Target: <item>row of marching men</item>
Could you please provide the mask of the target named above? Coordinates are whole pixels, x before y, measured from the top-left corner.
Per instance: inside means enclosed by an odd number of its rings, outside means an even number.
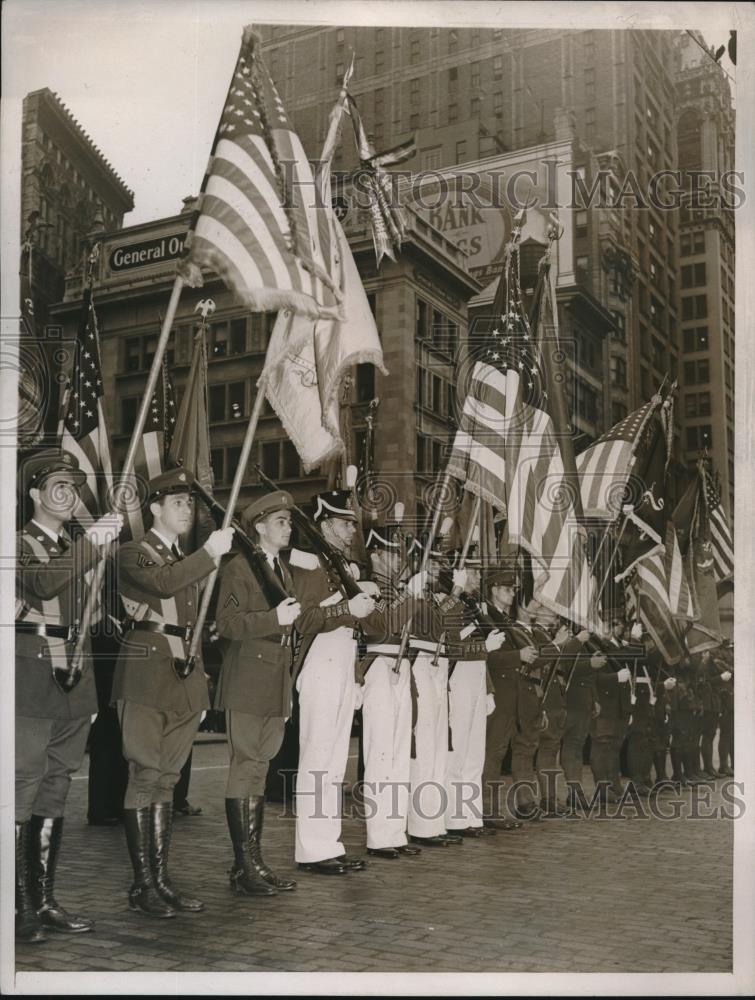
[[[619,626],[610,644],[594,648],[588,632],[574,632],[532,601],[512,619],[518,581],[514,565],[498,566],[488,576],[487,602],[479,600],[479,574],[472,569],[452,570],[434,553],[423,570],[398,587],[399,547],[389,528],[376,525],[367,539],[372,579],[360,580],[355,565],[348,588],[324,556],[291,550],[293,499],[281,490],[255,501],[241,513],[241,527],[256,545],[284,597],[273,607],[247,554],[232,552],[234,528],[215,530],[200,549],[185,556],[179,542],[194,524],[194,485],[183,470],[170,470],[148,484],[149,530],[141,541],[122,544],[117,555],[119,589],[126,614],[113,688],[129,775],[123,818],[134,878],[127,898],[131,909],[159,919],[204,909],[203,902],[176,889],[168,870],[173,817],[173,790],[210,700],[204,671],[187,656],[205,579],[221,567],[215,626],[225,646],[215,708],[225,711],[230,761],[224,804],[233,854],[230,888],[243,895],[270,896],[296,888],[294,879],[271,871],[261,852],[268,765],[280,749],[295,687],[299,703],[299,761],[297,781],[295,862],[303,872],[340,876],[365,869],[365,859],[346,853],[341,834],[341,797],[354,711],[362,707],[367,854],[390,861],[561,814],[552,778],[559,752],[570,795],[578,797],[582,776],[582,746],[591,732],[594,775],[604,796],[619,791],[619,751],[626,724],[624,691],[640,688],[624,664]],[[55,898],[55,877],[70,777],[81,766],[90,720],[97,707],[91,666],[76,677],[69,669],[84,597],[84,577],[122,526],[119,515],[106,515],[73,544],[66,530],[84,477],[72,455],[50,449],[25,462],[21,480],[33,513],[18,538],[16,619],[16,934],[21,941],[42,941],[47,932],[78,933],[93,930],[93,920],[67,912]],[[314,520],[328,550],[347,555],[358,526],[348,491],[334,491],[314,497]],[[503,795],[502,764],[510,743],[516,797]]]

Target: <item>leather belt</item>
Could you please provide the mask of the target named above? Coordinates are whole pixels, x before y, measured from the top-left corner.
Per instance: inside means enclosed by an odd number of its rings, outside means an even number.
[[[29,622],[15,622],[15,632],[18,634],[33,634],[45,637],[63,639],[67,641],[74,641],[78,634],[78,627],[75,625],[59,625]]]
[[[179,626],[166,623],[150,621],[130,621],[126,626],[126,630],[142,631],[166,635],[183,639],[188,642],[191,640],[194,631],[193,626]]]
[[[410,638],[409,646],[413,651],[420,652],[435,652],[437,648],[437,642],[433,642],[419,639]],[[440,654],[441,656],[445,657],[445,652],[442,647]]]

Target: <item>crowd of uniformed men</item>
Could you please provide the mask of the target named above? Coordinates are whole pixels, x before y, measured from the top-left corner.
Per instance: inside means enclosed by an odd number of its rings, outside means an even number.
[[[187,657],[204,581],[220,566],[216,627],[224,651],[214,708],[225,711],[230,763],[224,802],[234,858],[229,883],[237,894],[270,896],[295,888],[294,879],[272,872],[261,853],[268,764],[279,751],[294,697],[298,698],[299,735],[295,860],[303,871],[341,876],[364,869],[364,858],[347,854],[341,837],[341,794],[355,709],[361,706],[367,854],[384,860],[416,857],[425,848],[441,848],[550,819],[581,817],[627,793],[620,779],[620,751],[625,738],[631,791],[640,796],[733,773],[733,680],[726,650],[691,658],[672,670],[659,660],[646,636],[643,659],[623,659],[625,622],[614,621],[611,640],[596,644],[587,631],[575,631],[535,601],[523,602],[515,562],[488,567],[482,594],[478,564],[455,569],[441,553],[431,553],[424,570],[406,574],[396,525],[374,525],[365,541],[370,567],[349,566],[358,586],[346,589],[326,559],[290,548],[293,501],[287,492],[272,492],[243,509],[240,526],[257,543],[286,598],[272,608],[246,554],[232,550],[234,528],[215,530],[198,550],[185,556],[179,543],[194,521],[193,483],[183,470],[170,470],[149,483],[150,528],[142,540],[123,543],[117,552],[118,584],[125,616],[112,692],[129,773],[123,815],[133,881],[127,897],[131,909],[160,919],[205,907],[175,887],[168,870],[175,786],[210,700],[202,663],[190,670]],[[74,542],[66,530],[83,476],[71,454],[47,449],[22,463],[21,480],[29,515],[18,541],[16,625],[16,933],[19,941],[42,941],[49,932],[78,933],[93,929],[92,919],[70,913],[56,900],[55,877],[71,776],[81,765],[97,700],[91,663],[72,686],[69,661],[92,567],[122,527],[121,515],[106,514]],[[358,525],[348,491],[332,491],[314,497],[314,520],[328,545],[347,556]],[[589,803],[583,791],[583,751],[589,734],[597,798]],[[505,782],[501,766],[510,748],[512,783]],[[718,771],[713,768],[713,741],[719,726]],[[674,773],[666,772],[669,747]]]

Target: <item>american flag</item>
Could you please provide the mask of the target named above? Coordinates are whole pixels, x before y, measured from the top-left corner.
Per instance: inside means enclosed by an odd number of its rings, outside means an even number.
[[[109,443],[103,401],[104,395],[96,315],[90,286],[85,286],[82,308],[82,315],[75,347],[72,374],[69,382],[61,435],[61,447],[74,455],[87,477],[80,490],[80,503],[73,516],[82,524],[89,523],[100,515],[108,504],[112,487],[112,469]]]
[[[696,620],[699,616],[695,600],[694,590],[689,581],[687,568],[685,564],[676,530],[673,522],[669,520],[666,527],[666,537],[664,563],[670,611],[674,618],[690,622]]]
[[[142,507],[145,499],[148,482],[162,472],[172,439],[176,421],[176,410],[173,386],[164,360],[147,415],[143,434],[136,451],[133,478],[133,487],[129,492],[125,506],[130,537],[138,542],[145,534]]]
[[[501,317],[482,358],[474,366],[447,472],[466,481],[466,487],[498,508],[507,507],[509,541],[524,548],[532,557],[535,597],[559,615],[598,631],[594,581],[588,561],[577,474],[564,389],[568,376],[565,353],[558,347],[556,307],[549,263],[545,257],[535,295],[536,328],[533,334],[524,312],[518,280],[518,241],[516,235],[509,248],[493,306],[495,317]]]
[[[631,577],[627,580],[627,608],[636,615],[637,619],[650,634],[665,662],[670,665],[678,663],[684,655],[684,649],[682,635],[674,617],[669,596],[667,575],[662,552],[656,551],[647,558],[637,563]]]
[[[720,489],[705,461],[701,460],[699,464],[699,473],[702,483],[702,491],[706,524],[706,540],[710,545],[710,553],[713,560],[713,568],[717,582],[732,576],[734,569],[734,561],[733,540],[727,517],[721,503]]]
[[[635,463],[637,446],[650,419],[662,402],[662,398],[658,395],[616,424],[593,444],[576,458],[579,475],[583,510],[586,517],[603,518],[613,521],[620,516],[622,507],[631,492],[629,481]]]
[[[201,284],[201,266],[214,270],[251,311],[271,311],[288,308],[314,318],[340,315],[339,294],[330,276],[330,226],[316,203],[312,171],[300,141],[293,130],[272,79],[258,54],[259,40],[250,28],[246,29],[201,189],[199,208],[192,222],[187,242],[188,253],[179,270],[189,285]]]

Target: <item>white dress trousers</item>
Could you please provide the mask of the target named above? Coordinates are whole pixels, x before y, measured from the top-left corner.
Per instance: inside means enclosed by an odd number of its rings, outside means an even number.
[[[410,836],[428,838],[445,833],[446,792],[445,788],[448,747],[448,662],[446,658],[439,658],[437,667],[432,665],[433,653],[420,652],[414,662],[412,669],[417,690],[417,719],[415,729],[415,741],[416,757],[410,761],[410,782],[411,788],[408,819],[408,832]]]
[[[356,699],[354,668],[357,647],[352,628],[341,627],[330,632],[317,634],[310,648],[296,682],[300,711],[300,751],[296,790],[296,827],[295,860],[300,863],[315,862],[337,857],[345,853],[341,839],[341,793],[348,757],[349,743]]]
[[[485,758],[487,691],[485,660],[457,661],[450,678],[450,720],[453,749],[448,753],[446,779],[448,806],[446,814],[446,830],[456,830],[483,826],[482,776]]]
[[[409,804],[411,729],[410,662],[403,658],[398,674],[394,671],[396,657],[380,656],[371,663],[365,677],[362,709],[363,733],[365,815],[368,847],[373,849],[404,846],[407,842],[406,834]]]

